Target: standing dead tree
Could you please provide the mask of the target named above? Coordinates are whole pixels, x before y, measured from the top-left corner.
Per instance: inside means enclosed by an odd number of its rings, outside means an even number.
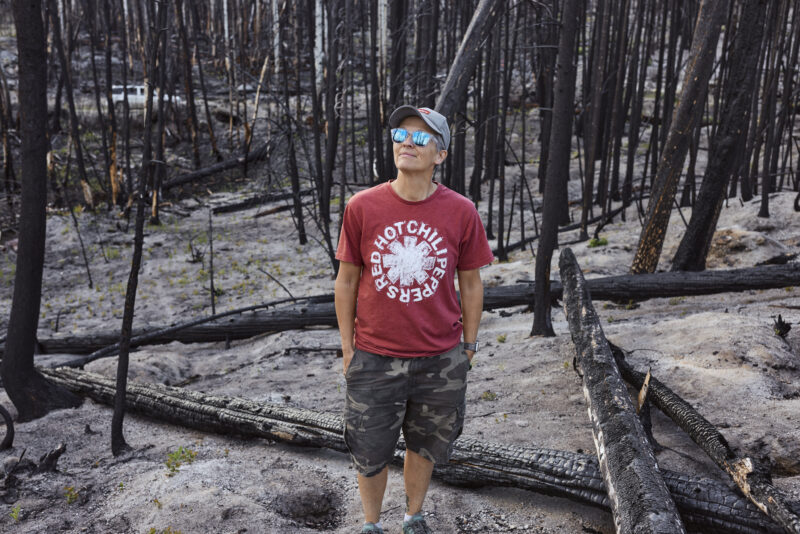
[[[662,477],[643,427],[618,370],[610,347],[604,335],[590,298],[586,282],[573,253],[568,247],[561,252],[559,264],[561,276],[564,285],[564,307],[577,354],[578,365],[583,374],[583,390],[588,406],[599,463],[610,499],[617,533],[680,533],[685,531],[676,508]]]
[[[646,219],[640,235],[638,244],[631,268],[632,274],[651,273],[655,271],[661,252],[680,176],[692,133],[703,112],[708,80],[712,72],[720,29],[728,8],[728,0],[702,0],[695,27],[689,61],[679,105],[662,153],[648,207]]]
[[[435,109],[446,117],[451,117],[461,106],[466,97],[469,84],[476,66],[480,58],[480,53],[494,26],[506,8],[506,2],[499,0],[480,0],[454,60],[449,70],[447,78],[436,103]]]
[[[729,177],[734,174],[738,161],[738,155],[744,151],[747,136],[751,96],[755,85],[755,75],[758,58],[758,45],[762,38],[764,23],[765,0],[746,0],[742,5],[730,63],[730,70],[724,87],[725,99],[720,117],[721,123],[711,144],[712,150],[699,194],[686,231],[673,260],[672,270],[689,270],[696,271],[705,269],[705,264],[724,199]]]
[[[19,62],[19,89],[18,94],[22,143],[21,150],[22,194],[16,271],[5,353],[0,364],[0,376],[7,394],[17,409],[19,421],[27,421],[43,416],[52,410],[80,405],[80,398],[47,380],[34,368],[33,357],[40,311],[46,235],[47,173],[46,159],[48,150],[47,126],[47,96],[46,43],[41,0],[14,0],[13,6]]]
[[[128,367],[139,270],[141,266],[144,228],[146,186],[153,176],[153,163],[151,155],[151,135],[153,123],[153,83],[146,84],[147,91],[144,120],[143,153],[138,186],[133,257],[127,285],[120,339],[119,357],[116,375],[116,389],[111,430],[111,446],[113,455],[117,456],[131,449],[124,439],[123,429],[126,401]],[[150,54],[148,60],[147,76],[154,80],[156,74],[156,66],[161,46],[166,46],[167,2],[158,2],[154,25],[147,40]],[[163,61],[159,65],[161,71],[167,67]],[[164,121],[163,113],[158,119]]]
[[[554,336],[550,316],[549,284],[551,259],[558,240],[558,224],[562,206],[567,204],[567,181],[569,177],[569,162],[571,151],[572,120],[574,104],[576,69],[574,62],[575,39],[577,31],[578,8],[579,4],[577,0],[565,0],[562,16],[557,63],[557,79],[554,96],[553,115],[559,119],[552,122],[548,149],[549,159],[546,172],[546,179],[543,203],[544,209],[541,234],[537,249],[535,268],[535,280],[534,319],[531,335]]]

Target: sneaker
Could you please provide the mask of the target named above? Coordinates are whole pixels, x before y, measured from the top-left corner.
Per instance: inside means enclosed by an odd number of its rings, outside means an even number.
[[[363,534],[367,533],[368,534],[384,534],[383,529],[374,523],[368,522],[363,525],[361,532]]]
[[[403,523],[403,534],[432,534],[432,532],[428,526],[421,512],[412,516],[410,520]]]

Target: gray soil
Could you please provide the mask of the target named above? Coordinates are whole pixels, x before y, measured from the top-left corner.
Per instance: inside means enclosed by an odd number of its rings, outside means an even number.
[[[67,448],[54,474],[20,474],[17,487],[0,493],[0,531],[12,533],[90,532],[357,533],[362,520],[355,475],[347,455],[324,449],[299,449],[281,443],[202,433],[130,415],[125,418],[125,437],[135,452],[116,458],[110,452],[110,408],[87,401],[78,409],[57,411],[38,420],[18,425],[13,448],[0,454],[8,466],[22,454],[35,461],[62,442]],[[608,339],[632,352],[631,361],[639,370],[648,368],[720,428],[732,446],[745,454],[768,458],[776,484],[800,500],[800,287],[784,289],[645,301],[632,308],[601,301],[594,302]],[[595,451],[580,381],[572,366],[574,350],[562,309],[552,311],[556,338],[531,337],[532,314],[522,307],[484,313],[480,337],[484,343],[470,377],[465,437],[501,443],[532,445],[572,451]],[[130,380],[183,385],[191,389],[338,413],[343,407],[344,381],[336,354],[339,338],[336,329],[320,328],[263,336],[230,344],[173,344],[141,348],[131,354]],[[88,288],[76,233],[68,214],[50,214],[40,338],[84,334],[120,326],[133,237],[115,229],[116,215],[80,215],[80,229],[89,251],[94,288]],[[284,213],[255,218],[264,207],[214,217],[215,285],[223,291],[217,302],[218,312],[287,296],[285,290],[260,270],[269,272],[295,296],[333,292],[329,260],[316,241],[300,247],[291,218]],[[165,206],[160,227],[148,227],[137,304],[136,326],[161,325],[209,313],[207,233],[208,207],[241,198],[244,193],[219,193]],[[614,532],[610,513],[566,500],[508,488],[459,489],[433,481],[424,510],[435,532]],[[757,219],[758,201],[743,204],[734,199],[722,211],[709,268],[749,267],[781,253],[799,251],[800,219],[791,209],[793,193],[774,194],[770,219]],[[627,273],[641,228],[632,208],[626,222],[615,222],[602,232],[609,245],[593,248],[582,242],[572,247],[587,278]],[[656,455],[660,466],[726,482],[726,476],[667,418],[654,412],[655,438],[666,448]],[[485,285],[511,284],[534,276],[531,250],[515,252],[508,262],[492,264],[481,271]],[[401,469],[392,468],[382,516],[388,533],[399,534],[404,502]],[[0,252],[0,309],[10,310],[15,254],[11,241]],[[676,212],[669,229],[660,268],[667,269],[685,226]],[[180,446],[197,454],[170,476],[166,461]],[[115,358],[89,364],[87,370],[114,377]],[[772,324],[778,314],[794,326],[784,341],[773,332]],[[191,263],[190,238],[193,247],[206,252],[202,262]],[[0,404],[11,407],[5,392],[0,392]],[[58,356],[46,356],[39,363],[57,362]],[[573,240],[576,234],[562,234],[561,242]],[[7,315],[2,313],[0,331],[5,331]],[[551,272],[557,277],[557,252]]]

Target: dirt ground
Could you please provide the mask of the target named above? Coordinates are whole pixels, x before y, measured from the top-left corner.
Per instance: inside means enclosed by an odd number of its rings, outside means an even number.
[[[62,442],[68,446],[55,473],[22,476],[0,505],[0,531],[12,533],[78,532],[357,533],[362,519],[353,467],[346,455],[329,450],[301,449],[278,443],[203,433],[128,415],[124,434],[135,452],[115,459],[110,452],[110,408],[87,401],[79,409],[58,411],[36,421],[18,425],[13,449],[0,453],[5,466],[22,454],[35,461]],[[608,339],[632,352],[631,361],[639,370],[648,368],[719,427],[732,446],[749,454],[768,457],[776,483],[800,502],[800,280],[796,288],[645,301],[633,309],[601,301],[594,302]],[[574,350],[562,309],[552,311],[556,338],[530,337],[532,315],[523,306],[483,313],[480,338],[484,343],[470,375],[465,436],[492,442],[533,445],[573,451],[594,451],[580,379],[572,367]],[[318,328],[259,337],[225,346],[221,343],[146,347],[131,354],[130,380],[183,385],[192,389],[336,413],[342,411],[344,390],[336,329]],[[218,311],[285,297],[329,293],[333,290],[329,260],[316,240],[300,247],[291,218],[286,213],[255,217],[265,206],[214,218],[214,264]],[[93,287],[89,289],[75,229],[68,214],[50,215],[40,338],[83,334],[120,325],[133,236],[116,230],[116,215],[80,215],[80,230],[89,252]],[[161,227],[148,227],[137,304],[136,326],[161,325],[211,312],[208,294],[208,208],[243,197],[239,191],[176,202],[164,209]],[[435,532],[612,533],[611,514],[567,500],[508,488],[459,489],[433,482],[424,509]],[[749,267],[784,252],[799,252],[800,217],[791,210],[792,193],[773,194],[771,219],[758,219],[758,200],[743,204],[734,199],[723,210],[709,268]],[[601,233],[609,245],[592,248],[583,243],[572,246],[587,278],[627,272],[641,227],[632,208],[626,222],[614,222]],[[655,438],[666,448],[656,455],[662,467],[725,481],[725,477],[675,425],[655,411]],[[514,283],[534,277],[531,250],[514,252],[508,262],[496,262],[481,271],[486,286]],[[392,467],[382,517],[388,533],[399,534],[404,502],[401,470]],[[11,242],[0,251],[0,309],[10,310],[15,256]],[[684,223],[674,214],[659,268],[666,269],[679,241]],[[196,455],[171,476],[166,461],[182,447]],[[794,327],[784,341],[773,332],[772,324],[778,313]],[[113,377],[117,361],[107,358],[86,368]],[[0,392],[0,405],[11,407],[5,392]],[[39,357],[42,364],[58,360],[58,356]],[[569,232],[560,238],[563,243],[578,237]],[[0,318],[0,331],[6,331],[6,312]],[[551,272],[558,277],[557,252]]]

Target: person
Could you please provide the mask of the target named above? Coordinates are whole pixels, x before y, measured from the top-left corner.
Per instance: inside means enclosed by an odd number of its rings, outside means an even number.
[[[406,503],[403,534],[431,533],[421,511],[435,462],[446,462],[463,425],[467,374],[477,347],[477,334],[484,300],[479,268],[494,261],[480,217],[471,201],[432,179],[437,165],[446,160],[451,133],[445,117],[432,109],[401,106],[390,115],[389,121],[397,178],[355,194],[346,205],[336,256],[340,263],[335,285],[335,305],[341,340],[344,373],[347,383],[344,438],[357,471],[358,486],[365,518],[362,533],[383,533],[380,513],[388,476],[388,469],[402,428],[405,443],[404,476]],[[454,284],[457,275],[461,305]]]

